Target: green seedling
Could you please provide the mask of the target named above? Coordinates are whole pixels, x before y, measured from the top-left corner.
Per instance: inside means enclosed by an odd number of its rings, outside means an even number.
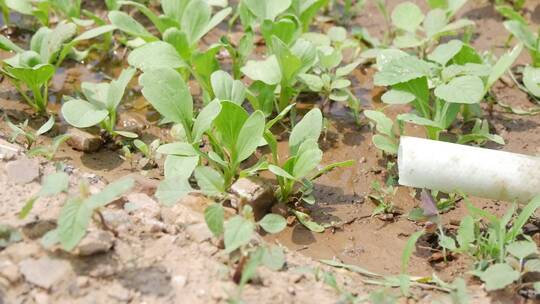
[[[202,192],[215,195],[226,191],[242,171],[240,167],[241,163],[252,155],[258,146],[264,145],[263,133],[266,127],[264,114],[260,111],[254,111],[251,115],[239,105],[243,102],[244,90],[243,85],[238,81],[234,81],[225,71],[213,75],[212,80],[216,93],[223,101],[217,99],[211,102],[203,108],[195,120],[193,113],[193,101],[186,84],[181,75],[171,68],[149,69],[140,78],[140,83],[143,87],[143,94],[159,113],[163,115],[166,121],[174,123],[178,142],[162,145],[157,152],[167,155],[165,162],[165,172],[166,180],[158,190],[158,196],[164,202],[173,203],[188,192],[192,190],[186,180],[194,173]],[[210,151],[206,152],[201,149],[200,144],[206,134],[209,143]],[[177,188],[176,195],[169,188],[179,183],[185,185],[185,188]],[[209,166],[202,166],[201,160],[206,161]],[[250,173],[254,171],[247,169]]]
[[[246,76],[255,81],[250,88],[250,91],[267,92],[274,92],[279,87],[279,96],[276,101],[270,96],[270,104],[276,103],[276,112],[278,113],[284,110],[289,104],[293,103],[299,91],[294,87],[298,82],[298,75],[308,72],[316,62],[317,58],[316,50],[310,41],[303,39],[298,39],[292,45],[288,45],[274,34],[271,38],[272,43],[270,47],[272,54],[264,60],[258,61],[249,60],[241,70]],[[264,107],[261,105],[257,105],[258,110]]]
[[[34,204],[38,201],[39,198],[55,196],[63,192],[67,192],[69,185],[69,176],[65,173],[60,171],[49,175],[44,176],[42,182],[42,186],[38,193],[31,197],[25,204],[19,213],[19,218],[22,219],[26,218],[33,208]]]
[[[318,93],[323,97],[323,109],[330,100],[343,103],[349,107],[353,112],[357,121],[359,121],[359,111],[360,105],[358,100],[351,91],[351,82],[347,78],[352,71],[360,64],[360,60],[346,65],[342,63],[343,59],[342,50],[351,45],[346,43],[346,31],[344,28],[334,27],[329,30],[328,36],[329,36],[328,42],[332,41],[341,45],[335,48],[321,41],[322,45],[317,46],[317,53],[318,61],[309,73],[299,74],[298,77],[302,83],[304,83],[310,91]]]
[[[273,156],[273,163],[268,166],[269,171],[276,175],[279,185],[276,196],[281,202],[288,203],[298,203],[302,202],[314,205],[315,199],[312,194],[313,190],[313,181],[335,168],[351,166],[354,162],[350,161],[331,164],[319,170],[317,168],[321,162],[323,153],[318,146],[318,140],[321,134],[323,121],[322,114],[320,110],[316,108],[311,110],[296,124],[291,133],[289,139],[289,158],[281,165],[277,151],[277,142],[270,132],[265,132],[265,138],[269,145]],[[300,222],[313,231],[322,232],[324,228],[312,221],[308,215],[296,210],[292,210]]]
[[[66,18],[81,25],[90,25],[88,20],[81,20],[81,0],[41,0],[37,1],[29,0],[4,0],[0,2],[4,10],[11,10],[21,14],[35,17],[43,26],[49,26],[50,17],[53,12],[60,17]],[[9,24],[9,18],[5,18],[6,19]]]
[[[208,227],[215,237],[224,239],[225,252],[230,254],[237,251],[241,254],[238,263],[233,279],[239,286],[237,293],[234,298],[239,299],[243,288],[255,274],[257,268],[261,265],[275,271],[282,269],[285,264],[285,256],[283,250],[277,246],[262,246],[252,245],[251,241],[253,240],[256,231],[264,231],[270,234],[275,234],[280,232],[285,228],[287,224],[286,220],[282,216],[274,214],[268,214],[258,221],[256,221],[251,206],[246,205],[238,216],[236,215],[225,221],[225,210],[221,204],[214,203],[207,207],[204,213],[205,220]]]
[[[250,31],[246,31],[243,35],[239,42],[237,46],[233,45],[225,35],[220,40],[221,43],[227,51],[232,61],[232,72],[234,79],[240,79],[242,75],[241,69],[245,64],[249,56],[255,48],[254,34]]]
[[[393,37],[392,46],[399,49],[410,48],[415,48],[419,50],[419,54],[423,57],[425,51],[436,45],[441,38],[449,35],[453,35],[458,31],[467,28],[472,28],[475,24],[467,19],[460,19],[452,21],[458,10],[464,5],[466,1],[448,1],[448,3],[441,5],[433,3],[432,9],[425,16],[417,5],[411,2],[403,2],[394,8],[390,17],[393,26],[392,33]],[[419,31],[423,35],[418,35]]]
[[[403,132],[403,122],[399,121],[399,120],[395,123],[389,118],[381,111],[366,110],[362,113],[369,119],[375,123],[375,129],[377,133],[372,138],[372,142],[376,147],[389,155],[397,155],[398,151],[399,143],[399,137]]]
[[[397,50],[389,50],[383,51],[378,55],[377,62],[379,70],[374,79],[375,85],[391,87],[382,97],[382,101],[388,104],[411,104],[416,112],[397,115],[398,120],[419,125],[425,127],[428,138],[438,140],[441,132],[448,130],[457,119],[459,112],[466,120],[481,115],[480,103],[489,92],[494,83],[507,71],[522,50],[522,46],[518,45],[511,51],[503,56],[492,66],[484,61],[480,55],[470,46],[457,40],[453,40],[439,46],[426,57],[430,61],[426,61]],[[483,135],[486,140],[500,139],[481,132],[476,134],[475,139]]]
[[[238,13],[242,24],[245,29],[254,28],[259,25],[263,34],[271,32],[276,33],[280,32],[289,35],[293,32],[296,36],[302,32],[307,32],[318,12],[328,4],[329,0],[311,0],[307,1],[301,0],[276,0],[271,2],[252,0],[242,0],[238,8]]]
[[[117,113],[117,109],[124,96],[127,87],[135,72],[134,68],[129,68],[122,71],[118,79],[114,80],[109,83],[91,83],[85,82],[81,85],[83,93],[86,99],[68,97],[62,106],[61,112],[65,120],[71,125],[78,128],[88,128],[98,125],[110,135],[113,136],[119,135],[130,138],[136,138],[137,134],[125,131],[115,130]]]
[[[31,149],[27,152],[28,156],[34,157],[39,156],[43,157],[49,160],[53,159],[61,144],[62,144],[71,138],[71,135],[67,134],[60,134],[52,139],[52,141],[50,144],[41,146],[35,147]]]
[[[180,4],[176,1],[162,1],[163,15],[157,15],[145,6],[139,3],[131,1],[117,1],[120,6],[126,5],[134,6],[152,22],[159,32],[159,38],[148,32],[144,26],[128,15],[120,11],[111,11],[108,16],[112,24],[123,32],[136,39],[129,42],[128,45],[137,48],[128,56],[128,62],[133,66],[143,70],[154,68],[170,67],[181,71],[185,81],[191,74],[195,77],[205,92],[208,101],[213,100],[213,93],[210,84],[210,75],[220,68],[216,56],[222,46],[221,44],[212,45],[205,51],[198,51],[198,46],[200,39],[225,19],[231,13],[231,8],[224,8],[212,16],[212,8],[208,2],[203,0],[189,0]]]
[[[5,119],[8,125],[12,132],[11,131],[10,141],[15,142],[20,136],[24,137],[27,149],[30,149],[36,141],[39,136],[44,134],[50,131],[54,126],[55,121],[52,115],[39,129],[35,131],[30,129],[28,126],[28,119],[21,123],[17,125],[13,124],[7,117]]]
[[[41,241],[44,246],[48,248],[59,243],[65,251],[70,251],[74,249],[86,234],[88,226],[94,215],[98,214],[100,209],[113,201],[128,191],[133,187],[134,183],[133,179],[125,179],[109,184],[99,193],[91,195],[86,182],[80,183],[80,192],[78,195],[69,197],[66,201],[60,213],[57,223],[57,228],[46,233],[43,237]]]
[[[141,152],[144,157],[139,161],[139,166],[142,167],[149,165],[153,167],[157,166],[157,161],[161,158],[161,154],[157,153],[157,149],[159,148],[160,144],[160,140],[156,139],[149,144],[148,144],[138,139],[133,140],[133,144],[139,152]]]
[[[369,197],[376,205],[371,214],[372,217],[377,215],[386,214],[394,214],[400,212],[393,204],[392,200],[396,193],[398,188],[391,185],[383,186],[377,181],[372,181],[371,188],[375,193],[370,194]]]
[[[39,113],[45,113],[47,108],[48,100],[48,86],[58,67],[68,55],[72,55],[77,60],[83,59],[87,52],[80,53],[74,47],[78,42],[94,38],[104,33],[102,28],[97,28],[83,33],[73,39],[72,38],[76,33],[76,24],[61,22],[53,29],[42,27],[35,33],[30,42],[30,50],[24,50],[5,37],[0,35],[0,48],[6,50],[12,51],[17,54],[7,59],[3,60],[4,65],[1,72],[12,80],[15,87],[27,103]],[[26,94],[27,90],[31,91],[32,95]],[[108,31],[113,30],[105,26]]]
[[[505,28],[515,37],[520,40],[529,52],[532,62],[532,66],[526,65],[523,70],[523,87],[519,83],[520,88],[536,98],[540,98],[540,36],[532,31],[527,24],[525,20],[518,20],[515,19],[504,22]]]
[[[442,236],[440,245],[446,250],[470,255],[476,260],[474,274],[486,283],[487,291],[501,289],[519,280],[526,273],[540,270],[537,266],[540,262],[536,244],[528,236],[523,234],[522,228],[540,206],[540,198],[536,197],[523,208],[520,213],[516,212],[517,207],[514,203],[501,218],[500,218],[484,210],[475,207],[468,201],[467,205],[470,215],[465,216],[461,221],[456,237]]]

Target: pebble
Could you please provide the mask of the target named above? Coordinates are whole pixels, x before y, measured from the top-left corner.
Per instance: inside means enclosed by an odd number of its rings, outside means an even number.
[[[176,287],[182,287],[186,286],[187,282],[187,278],[185,276],[181,275],[176,275],[172,277],[172,282],[174,283]]]
[[[19,146],[15,144],[9,143],[9,142],[5,140],[0,138],[0,160],[11,160],[15,158],[16,156],[22,152],[22,148]]]
[[[120,232],[120,231],[125,232],[131,228],[132,224],[130,218],[128,214],[125,210],[119,209],[105,209],[100,212],[104,220],[104,224],[108,227]]]
[[[39,160],[37,159],[22,158],[18,160],[7,162],[6,168],[8,179],[12,182],[20,184],[26,184],[31,182],[39,178],[40,172]]]
[[[107,231],[97,230],[93,230],[88,233],[81,241],[77,246],[74,251],[77,255],[82,256],[89,256],[109,251],[112,247],[114,242],[114,238],[113,234]]]
[[[195,242],[201,243],[210,240],[213,236],[211,232],[208,228],[206,224],[207,223],[197,223],[199,224],[195,224],[187,226],[186,231],[192,240],[197,241]]]
[[[69,262],[65,261],[66,260],[53,259],[47,256],[44,256],[39,259],[25,259],[19,263],[20,270],[26,281],[45,289],[49,289],[52,287],[69,278],[73,272],[72,268]]]
[[[122,302],[128,302],[132,297],[130,291],[118,283],[115,283],[107,289],[107,295],[112,298]]]
[[[76,128],[68,128],[66,134],[71,136],[67,143],[71,147],[76,150],[86,152],[94,152],[98,150],[101,146],[103,142],[99,136],[90,133]]]
[[[139,218],[151,218],[158,219],[160,215],[160,207],[157,201],[156,201],[146,194],[144,193],[131,193],[125,197],[127,202],[124,206],[124,209],[135,216]]]
[[[147,124],[144,116],[138,113],[132,112],[123,112],[118,116],[116,126],[118,130],[126,131],[134,133],[141,135],[143,130],[147,127]]]
[[[0,262],[0,276],[1,276],[5,278],[11,283],[15,283],[21,278],[21,274],[17,266],[12,262],[8,260],[4,260]]]
[[[250,177],[252,178],[239,178],[231,187],[231,192],[239,198],[242,203],[249,204],[253,209],[256,219],[259,219],[268,213],[274,202],[273,189],[268,183],[258,178]]]

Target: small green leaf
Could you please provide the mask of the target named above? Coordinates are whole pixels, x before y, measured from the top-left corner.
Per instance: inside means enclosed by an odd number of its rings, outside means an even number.
[[[377,134],[372,137],[372,141],[375,146],[379,149],[391,155],[397,155],[398,151],[398,145],[389,138],[385,136]]]
[[[102,191],[98,193],[93,195],[84,201],[84,205],[93,210],[97,208],[102,207],[113,201],[125,193],[132,188],[134,184],[134,180],[130,178],[125,178],[118,181],[112,183],[106,186]]]
[[[424,231],[417,231],[411,235],[407,241],[407,242],[403,251],[401,259],[401,273],[405,275],[408,271],[409,262],[412,255],[416,247],[415,247],[418,240],[424,233]]]
[[[243,83],[239,80],[234,80],[227,72],[219,70],[213,73],[211,77],[212,88],[216,97],[220,100],[224,100],[231,101],[239,105],[243,103],[246,97],[246,89]]]
[[[397,28],[413,33],[416,31],[424,19],[424,15],[420,9],[416,4],[409,2],[404,2],[395,7],[393,11],[391,16],[392,22]]]
[[[50,116],[50,117],[36,132],[37,135],[41,135],[46,133],[52,129],[54,125],[55,121],[54,116]]]
[[[405,57],[397,58],[384,65],[380,71],[375,74],[374,79],[375,85],[382,86],[388,86],[406,82],[410,80],[430,75],[431,64],[412,56],[407,56]]]
[[[58,222],[58,234],[59,240],[64,250],[69,251],[76,247],[80,240],[84,237],[92,215],[93,210],[80,198],[69,198],[61,210]]]
[[[171,206],[175,204],[188,194],[193,191],[188,179],[180,177],[172,176],[174,177],[165,178],[159,185],[156,192],[156,196],[158,199],[158,201],[166,206]]]
[[[283,251],[280,247],[276,246],[272,246],[270,247],[264,247],[263,250],[262,261],[263,265],[267,267],[272,270],[277,271],[283,268],[283,267],[285,263],[285,255]]]
[[[435,88],[434,94],[445,101],[451,103],[472,104],[476,104],[480,102],[484,96],[485,93],[483,80],[477,76],[462,76],[452,79],[449,83],[440,85]]]
[[[229,253],[247,244],[251,239],[254,232],[255,227],[253,223],[241,216],[237,215],[228,220],[224,225],[224,235],[225,251]]]
[[[248,61],[245,66],[240,69],[246,76],[255,81],[261,81],[269,85],[276,85],[281,82],[282,76],[279,63],[275,55],[270,55],[266,60],[258,61]]]
[[[325,228],[319,224],[314,221],[313,220],[308,214],[295,210],[293,210],[293,212],[301,224],[303,225],[311,231],[315,232],[320,233],[324,232]]]
[[[237,140],[235,146],[236,158],[232,160],[239,163],[250,157],[255,151],[259,144],[263,139],[263,134],[265,130],[265,118],[264,114],[260,111],[256,111],[250,115],[250,116],[244,123],[238,134]]]
[[[485,287],[487,291],[491,291],[495,290],[502,289],[519,279],[520,273],[507,264],[503,263],[498,263],[491,266],[487,269],[480,275],[480,279],[485,282]]]
[[[276,17],[290,7],[292,2],[291,0],[274,0],[270,1],[250,0],[243,0],[242,3],[246,5],[249,10],[260,20],[264,20],[268,19],[269,20],[274,21]]]
[[[84,100],[78,99],[73,99],[64,103],[61,109],[62,115],[67,122],[71,125],[78,128],[87,128],[98,124],[107,118],[108,114],[107,110],[98,108],[97,106],[88,102]]]
[[[314,108],[307,113],[302,119],[301,121],[296,124],[291,133],[289,139],[289,145],[290,151],[292,155],[296,154],[301,144],[305,141],[309,139],[313,140],[317,142],[319,138],[322,131],[322,113],[318,108]]]
[[[517,58],[521,53],[523,49],[523,44],[519,44],[510,51],[501,56],[494,66],[493,65],[492,71],[489,76],[486,85],[486,90],[489,90],[496,81],[510,68]]]
[[[526,66],[523,71],[523,83],[529,92],[536,97],[540,98],[540,68],[535,68],[530,66]]]
[[[214,236],[218,237],[222,235],[224,230],[224,209],[221,205],[216,203],[213,203],[205,209],[204,215],[205,221],[207,225],[210,230],[214,235]]]
[[[512,243],[507,246],[507,251],[512,255],[519,259],[523,259],[529,256],[534,254],[538,254],[538,250],[537,247],[535,243],[530,241],[517,241]]]
[[[442,66],[446,66],[446,65],[455,55],[459,53],[463,46],[463,42],[459,40],[452,40],[447,43],[441,44],[434,49],[427,57],[430,60],[438,63]]]
[[[133,18],[125,13],[120,11],[110,11],[108,14],[109,19],[113,25],[122,31],[128,34],[136,37],[140,37],[148,41],[153,41],[158,39],[150,33],[145,27]]]
[[[145,44],[142,46],[135,49],[129,54],[128,59],[129,64],[144,71],[150,69],[168,68],[177,69],[182,67],[186,67],[186,64],[172,45],[166,42],[160,41]]]
[[[285,228],[287,224],[286,220],[282,216],[275,214],[267,214],[257,223],[267,232],[273,234],[281,232]]]
[[[296,180],[294,176],[287,172],[283,169],[277,166],[273,165],[269,165],[268,168],[269,170],[277,176],[283,177],[287,179],[294,180]]]
[[[225,182],[224,178],[221,173],[210,167],[203,166],[199,166],[194,170],[194,175],[200,188],[203,193],[212,196],[218,195],[225,192]]]
[[[381,99],[384,103],[389,104],[407,104],[412,102],[416,99],[415,95],[409,92],[396,89],[391,89],[393,90],[388,91],[382,95]]]
[[[191,130],[193,115],[193,100],[186,83],[178,72],[171,68],[158,68],[145,71],[140,78],[139,81],[143,88],[142,92],[144,96],[161,115],[170,121],[183,124],[186,130]]]

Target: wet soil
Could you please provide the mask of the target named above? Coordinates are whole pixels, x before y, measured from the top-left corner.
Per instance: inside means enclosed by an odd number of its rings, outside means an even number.
[[[311,209],[315,220],[334,226],[319,234],[310,232],[301,225],[296,224],[278,235],[265,237],[267,241],[280,243],[291,250],[316,259],[338,259],[346,263],[357,265],[382,274],[398,274],[401,266],[401,255],[408,237],[416,231],[423,229],[423,224],[407,220],[406,213],[419,205],[416,190],[400,187],[391,201],[404,213],[389,220],[371,216],[375,206],[368,197],[371,183],[376,180],[382,182],[387,178],[386,160],[371,142],[372,133],[368,125],[357,125],[346,108],[335,102],[326,115],[330,123],[321,142],[324,152],[323,165],[350,159],[357,160],[353,167],[333,171],[317,180],[315,190],[317,202]],[[485,115],[494,131],[505,139],[507,145],[499,146],[489,144],[489,148],[533,155],[540,154],[540,116],[521,116],[509,113],[496,105],[491,115]],[[470,1],[458,16],[469,18],[476,22],[475,35],[472,44],[481,51],[493,51],[498,57],[506,50],[505,45],[508,35],[502,25],[503,20],[494,9],[492,3],[485,1]],[[95,153],[83,154],[63,145],[54,159],[67,161],[81,170],[102,176],[108,181],[113,181],[134,171],[130,164],[120,158],[120,150],[104,148]],[[117,64],[95,66],[92,62],[85,64],[70,63],[56,75],[52,89],[54,97],[66,93],[73,94],[81,81],[98,81],[116,76],[119,72]],[[419,245],[411,260],[409,270],[412,275],[425,276],[437,273],[441,278],[449,280],[456,276],[463,276],[470,268],[470,262],[464,257],[458,257],[451,262],[432,264],[428,261],[433,251],[425,239]],[[134,79],[131,101],[121,110],[130,113],[135,112],[145,118],[143,138],[146,142],[157,137],[166,139],[167,135],[156,124],[155,114],[139,95]],[[379,108],[383,106],[375,97],[379,88],[374,88],[371,82],[373,69],[363,67],[356,70],[353,75],[357,86],[354,90],[366,108]],[[12,119],[21,121],[28,117],[28,107],[19,101],[18,95],[8,81],[4,80],[0,85],[0,109]],[[511,82],[498,82],[493,90],[498,100],[515,107],[528,108],[537,106]],[[376,37],[382,38],[386,29],[384,20],[372,1],[368,1],[364,10],[351,24],[365,27]],[[540,23],[540,2],[530,0],[526,2],[525,16],[536,28]],[[472,198],[472,202],[477,206],[497,214],[503,213],[507,207],[506,203]],[[467,213],[462,202],[458,202],[454,208],[443,215],[443,220],[449,227]],[[421,128],[408,126],[406,135],[425,136]],[[407,111],[407,107],[392,107],[384,111],[391,116]],[[515,65],[527,64],[530,60],[527,53],[523,52]],[[148,176],[160,179],[160,173],[158,169],[147,172]],[[389,0],[389,11],[403,1]],[[8,129],[4,123],[0,123],[0,132],[8,135]],[[209,36],[217,38],[223,33],[219,30]],[[38,144],[47,144],[50,140],[44,137]],[[51,109],[58,109],[58,102],[52,102]],[[414,1],[425,9],[425,1]],[[198,89],[191,85],[192,93],[197,93]],[[122,54],[122,49],[118,48],[115,53]],[[470,280],[474,286],[480,283]]]

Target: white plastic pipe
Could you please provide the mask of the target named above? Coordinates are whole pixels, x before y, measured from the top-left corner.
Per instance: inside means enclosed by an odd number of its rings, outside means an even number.
[[[507,152],[411,137],[401,136],[398,155],[399,183],[404,186],[437,190],[449,193],[454,192],[463,193],[473,196],[488,198],[497,200],[527,202],[535,196],[540,193],[540,158]]]

